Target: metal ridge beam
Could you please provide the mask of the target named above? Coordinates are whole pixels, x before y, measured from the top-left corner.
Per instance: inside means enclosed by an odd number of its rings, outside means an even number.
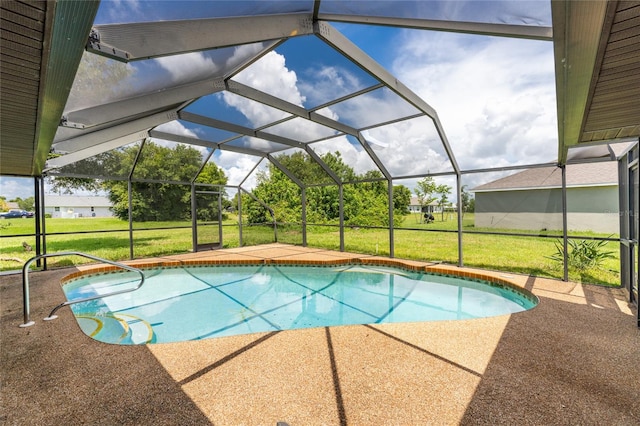
[[[301,181],[290,171],[283,165],[273,156],[269,154],[267,157],[272,164],[273,164],[281,171],[290,179],[301,189],[306,187],[304,183]]]
[[[148,133],[150,137],[165,140],[210,148],[229,151],[247,155],[256,156],[264,158],[268,155],[261,151],[229,145],[219,143],[207,140],[182,135],[178,135],[166,132],[156,130],[152,130]]]
[[[289,113],[298,117],[306,119],[341,132],[357,136],[357,130],[350,126],[346,125],[322,115],[291,103],[282,99],[234,81],[228,81],[228,91],[238,95],[261,103]]]
[[[452,165],[457,174],[459,172],[459,167],[450,147],[442,125],[434,108],[427,103],[420,97],[399,81],[396,78],[338,31],[330,25],[324,22],[317,22],[315,31],[316,35],[364,70],[372,75],[382,82],[392,91],[419,110],[431,117]]]
[[[63,116],[63,125],[78,128],[86,128],[147,112],[152,104],[154,110],[166,108],[207,95],[224,90],[224,81],[220,79],[212,79],[194,83],[173,87],[154,92],[125,99],[69,112]]]
[[[98,25],[94,26],[86,50],[118,60],[127,62],[164,56],[240,45],[294,37],[313,33],[313,22],[312,15],[308,13],[297,13],[235,17],[198,19]]]
[[[97,144],[89,146],[87,148],[78,150],[71,153],[47,160],[45,171],[61,167],[89,158],[111,150],[119,148],[146,138],[149,134],[146,132],[139,132],[137,133],[121,137]]]
[[[177,119],[177,113],[173,110],[157,113],[150,116],[128,122],[112,127],[110,127],[85,134],[56,143],[53,147],[57,152],[73,152],[85,149],[89,147],[102,144],[110,140],[133,134],[137,132],[143,132],[146,138],[147,131],[156,126]]]
[[[304,149],[306,145],[302,142],[273,134],[259,130],[255,130],[250,128],[192,113],[182,111],[178,114],[181,119],[199,124],[233,132],[281,144],[297,148]]]
[[[321,13],[317,16],[319,20],[348,23],[389,26],[413,29],[428,30],[503,37],[529,39],[551,41],[553,38],[553,28],[544,26],[502,24],[459,21],[433,20],[429,19],[406,18],[337,14]]]

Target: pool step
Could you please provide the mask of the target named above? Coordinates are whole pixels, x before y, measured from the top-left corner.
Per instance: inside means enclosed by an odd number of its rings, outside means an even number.
[[[111,314],[100,316],[93,316],[84,314],[76,317],[79,324],[84,333],[96,340],[107,343],[127,345],[153,343],[156,339],[155,333],[149,323],[135,316],[126,314]]]
[[[113,315],[126,323],[129,331],[127,337],[120,344],[146,344],[155,342],[156,337],[151,325],[147,321],[135,316],[127,314],[115,314]]]

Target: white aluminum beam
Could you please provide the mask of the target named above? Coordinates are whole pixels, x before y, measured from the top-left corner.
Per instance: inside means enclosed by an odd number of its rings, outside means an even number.
[[[166,21],[148,22],[125,24],[110,24],[94,26],[92,35],[89,39],[87,50],[122,61],[131,61],[184,53],[294,37],[313,33],[313,24],[312,15],[307,13],[286,14]]]
[[[149,134],[145,131],[133,134],[111,140],[98,144],[58,157],[47,160],[44,171],[62,167],[88,158],[89,158],[111,150],[119,148],[146,138]]]
[[[165,89],[155,92],[126,99],[79,110],[69,112],[64,116],[62,125],[77,128],[86,128],[94,126],[147,112],[151,109],[158,110],[177,105],[204,96],[224,90],[226,86],[223,79],[213,79]]]
[[[472,22],[436,20],[409,18],[404,18],[373,16],[333,14],[320,13],[317,19],[327,21],[353,23],[375,25],[390,26],[404,28],[450,32],[491,36],[499,36],[504,37],[551,41],[553,37],[553,28],[545,26],[502,24]]]
[[[82,150],[125,136],[142,131],[147,131],[152,128],[161,124],[178,119],[176,111],[170,110],[135,120],[111,127],[85,134],[56,143],[53,147],[55,151],[70,153]]]

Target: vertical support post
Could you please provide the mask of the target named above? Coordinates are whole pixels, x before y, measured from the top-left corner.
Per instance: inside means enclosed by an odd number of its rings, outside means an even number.
[[[301,193],[301,212],[302,218],[301,216],[302,224],[302,246],[307,248],[307,230],[306,207],[307,204],[306,199],[306,187],[303,187]]]
[[[242,199],[241,188],[242,187],[238,186],[237,197],[237,203],[238,219],[239,241],[239,247],[243,246],[242,220]]]
[[[131,177],[130,175],[127,181],[128,187],[128,211],[129,233],[129,243],[130,259],[132,260],[134,259],[133,236],[132,201],[132,186]]]
[[[191,210],[192,232],[192,251],[197,253],[197,243],[198,245],[197,238],[197,206],[195,185],[194,182],[191,182]]]
[[[458,172],[456,172],[456,181],[457,203],[457,222],[458,256],[458,267],[464,267],[463,256],[463,237],[462,233],[463,227],[463,214],[464,204],[462,201],[462,183],[461,174]]]
[[[141,143],[128,176],[127,182],[128,184],[128,211],[129,231],[130,259],[133,260],[134,258],[133,226],[132,199],[132,180],[134,172],[139,160],[143,150],[145,146],[146,139],[143,139]]]
[[[394,210],[393,187],[393,183],[391,179],[387,179],[388,187],[388,206],[389,228],[389,255],[392,259],[394,256]]]
[[[46,225],[45,208],[46,203],[45,202],[45,183],[44,179],[40,179],[40,199],[41,207],[43,214],[43,218],[41,224],[41,238],[42,244],[41,251],[42,251],[41,255],[46,255],[47,253]],[[45,256],[42,264],[43,270],[47,270],[47,259]]]
[[[42,201],[41,184],[42,178],[34,177],[34,204],[35,210],[34,214],[35,226],[35,231],[34,235],[35,239],[35,254],[40,256],[41,252],[41,223],[44,222],[44,210]],[[41,262],[38,259],[37,266],[39,267],[41,266]]]
[[[219,186],[218,189],[218,221],[219,243],[219,248],[223,248],[223,236],[222,219],[223,215],[222,210],[222,195],[224,191],[224,187]]]
[[[631,292],[632,269],[632,240],[630,227],[632,210],[630,204],[631,195],[628,154],[626,154],[623,158],[618,161],[618,188],[619,210],[620,214],[619,221],[619,226],[620,244],[619,248],[620,256],[620,274],[621,284],[627,291]]]
[[[339,213],[340,235],[340,250],[341,252],[345,251],[344,230],[344,208],[343,185],[341,182],[339,185]]]
[[[563,234],[563,281],[569,281],[568,272],[568,247],[567,226],[568,228],[567,219],[567,202],[566,179],[566,165],[560,165],[561,170],[562,184],[561,199],[562,197],[562,212]]]

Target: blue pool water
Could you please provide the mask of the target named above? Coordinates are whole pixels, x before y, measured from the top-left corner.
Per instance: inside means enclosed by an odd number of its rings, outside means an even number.
[[[83,331],[97,340],[109,343],[136,344],[182,341],[277,330],[343,325],[469,319],[515,313],[532,308],[538,303],[535,296],[494,284],[408,271],[392,268],[348,265],[331,267],[257,265],[253,266],[205,266],[147,270],[145,284],[137,291],[76,304],[71,307]],[[62,286],[69,300],[103,294],[136,286],[139,276],[128,272],[81,277]]]

